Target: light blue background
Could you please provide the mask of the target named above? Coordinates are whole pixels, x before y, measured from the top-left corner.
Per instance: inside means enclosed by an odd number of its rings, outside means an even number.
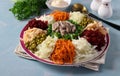
[[[22,58],[19,57],[15,55],[14,50],[19,43],[19,36],[20,32],[24,26],[25,26],[28,21],[29,20],[24,21],[20,21],[14,18],[13,14],[8,10],[13,6],[13,2],[10,0],[0,0],[0,76],[120,76],[120,31],[118,31],[112,28],[107,25],[104,24],[105,26],[110,28],[110,32],[111,42],[110,47],[109,47],[106,59],[106,63],[100,67],[100,71],[98,72],[97,72],[83,68],[69,67],[58,67],[45,64],[35,61],[29,60]],[[120,0],[112,0],[113,14],[113,16],[109,19],[107,20],[113,22],[120,25]],[[77,3],[79,2],[85,5],[86,5],[90,12],[91,12],[97,15],[97,13],[90,10],[90,2],[93,0],[72,0],[72,5],[73,3]],[[42,12],[45,13],[45,11]],[[49,11],[48,9],[47,11]]]

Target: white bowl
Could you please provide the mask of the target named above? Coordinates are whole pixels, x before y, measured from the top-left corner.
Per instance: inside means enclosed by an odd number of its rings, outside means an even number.
[[[51,4],[52,0],[47,0],[46,3],[47,7],[52,10],[64,10],[69,7],[70,3],[71,5],[71,0],[63,0],[69,4],[64,7],[57,7],[51,6]]]

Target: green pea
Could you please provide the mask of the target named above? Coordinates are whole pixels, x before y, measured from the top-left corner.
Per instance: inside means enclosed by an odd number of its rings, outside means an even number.
[[[36,47],[36,44],[32,44],[31,47],[34,48]]]

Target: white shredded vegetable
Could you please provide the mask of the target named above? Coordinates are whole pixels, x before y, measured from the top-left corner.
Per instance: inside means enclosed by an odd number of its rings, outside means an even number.
[[[55,38],[53,38],[49,36],[42,42],[42,43],[37,46],[38,50],[39,51],[35,52],[35,55],[39,57],[39,58],[48,59],[49,55],[50,56],[54,49],[56,41],[57,41],[57,40],[56,36]]]
[[[48,24],[51,24],[55,22],[54,17],[50,15],[44,15],[39,18],[36,18],[36,20],[48,21]]]
[[[69,20],[73,20],[73,21],[78,23],[79,24],[82,20],[85,15],[79,12],[70,12],[70,16]]]
[[[84,38],[80,38],[77,40],[72,40],[73,45],[75,46],[75,50],[76,54],[75,59],[74,58],[75,63],[78,63],[85,60],[92,58],[98,54],[96,50],[95,51],[95,46],[93,46]]]

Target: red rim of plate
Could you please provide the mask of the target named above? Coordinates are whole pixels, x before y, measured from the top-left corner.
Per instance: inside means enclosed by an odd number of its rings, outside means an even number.
[[[63,66],[75,66],[74,62],[73,64],[62,64],[64,65],[55,64],[54,62],[44,59],[40,58],[36,56],[31,52],[30,53],[30,49],[29,51],[25,46],[23,39],[22,41],[24,32],[25,31],[29,28],[26,26],[22,29],[22,30],[20,34],[20,43],[22,47],[26,52],[26,53],[36,60],[37,60],[44,63],[52,65]],[[109,46],[110,41],[110,37],[109,34],[106,34],[106,44],[104,48],[100,54],[94,58],[89,60],[85,62],[80,63],[77,65],[81,65],[81,64],[89,62],[94,60],[102,56],[105,52],[105,50],[106,52]]]

